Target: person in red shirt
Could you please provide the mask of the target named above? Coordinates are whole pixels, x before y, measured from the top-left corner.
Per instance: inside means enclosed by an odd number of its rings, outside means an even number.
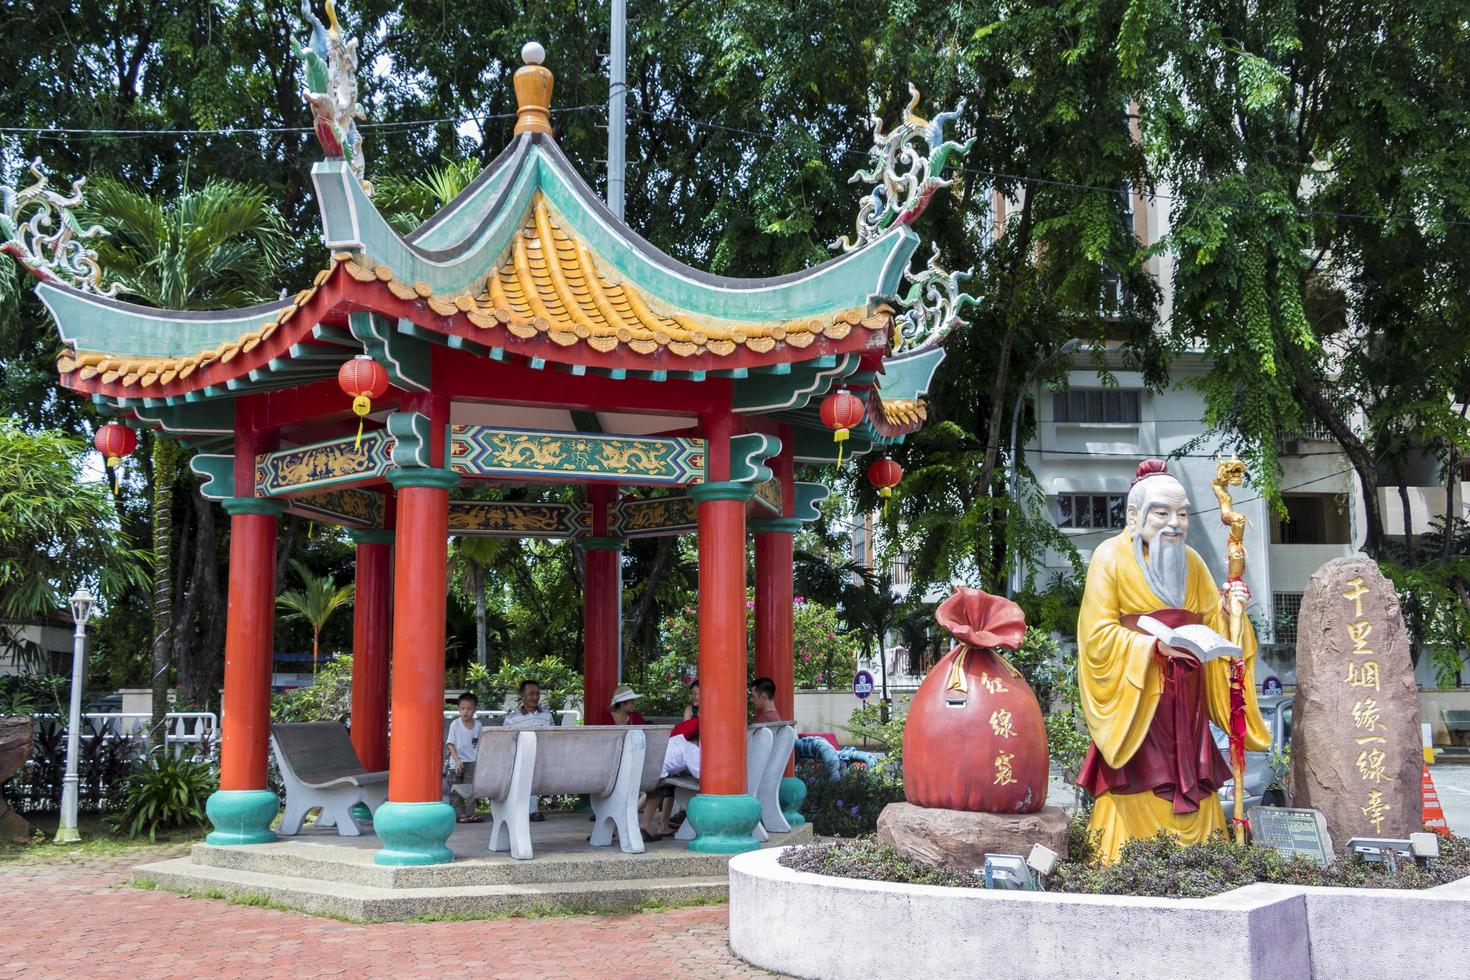
[[[609,709],[613,718],[613,723],[619,725],[647,725],[647,719],[637,711],[637,701],[641,696],[627,685],[617,687],[611,697]]]
[[[749,688],[749,697],[754,710],[753,724],[783,721],[775,705],[776,685],[770,677],[758,677],[751,682]]]

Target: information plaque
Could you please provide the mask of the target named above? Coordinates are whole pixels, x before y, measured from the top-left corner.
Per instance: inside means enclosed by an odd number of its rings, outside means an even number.
[[[1316,809],[1258,806],[1249,811],[1250,829],[1257,845],[1271,847],[1286,857],[1300,855],[1311,859],[1324,866],[1332,863],[1335,855],[1324,815]]]

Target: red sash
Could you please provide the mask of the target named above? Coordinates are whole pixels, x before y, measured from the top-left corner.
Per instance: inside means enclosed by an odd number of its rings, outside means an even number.
[[[1163,675],[1163,688],[1150,727],[1141,746],[1120,769],[1106,765],[1095,744],[1090,746],[1079,775],[1078,784],[1096,797],[1106,791],[1123,794],[1150,791],[1172,802],[1174,813],[1197,812],[1200,804],[1231,778],[1231,772],[1211,737],[1201,666],[1192,661],[1160,656]],[[1148,614],[1172,628],[1204,621],[1201,616],[1189,610],[1166,609]],[[1138,633],[1136,615],[1123,617],[1122,624]]]

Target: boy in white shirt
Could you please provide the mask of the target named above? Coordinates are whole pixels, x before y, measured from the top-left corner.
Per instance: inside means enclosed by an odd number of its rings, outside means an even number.
[[[458,700],[459,716],[450,722],[446,738],[449,773],[446,780],[446,787],[451,805],[456,809],[458,823],[476,823],[482,820],[476,813],[475,799],[463,797],[452,791],[452,786],[461,783],[473,784],[478,744],[483,731],[483,724],[475,717],[478,707],[477,696],[470,692],[464,692]]]

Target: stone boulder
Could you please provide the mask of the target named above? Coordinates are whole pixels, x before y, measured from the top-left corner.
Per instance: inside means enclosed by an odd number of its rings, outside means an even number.
[[[886,806],[878,818],[877,838],[910,859],[968,872],[983,867],[985,853],[1000,853],[1026,856],[1034,844],[1039,843],[1066,857],[1069,816],[1060,807],[1045,807],[1028,814],[1000,814],[920,807],[907,803],[894,803]]]
[[[33,723],[31,717],[0,717],[0,786],[23,766],[31,754],[33,738]],[[9,803],[0,795],[0,840],[25,841],[29,836],[29,823],[12,809]]]
[[[1297,627],[1296,691],[1292,741],[1292,804],[1321,810],[1335,845],[1341,850],[1352,837],[1404,838],[1422,829],[1422,756],[1418,694],[1409,657],[1407,636],[1393,585],[1381,574],[1375,561],[1360,556],[1330,560],[1312,576],[1303,598]]]

